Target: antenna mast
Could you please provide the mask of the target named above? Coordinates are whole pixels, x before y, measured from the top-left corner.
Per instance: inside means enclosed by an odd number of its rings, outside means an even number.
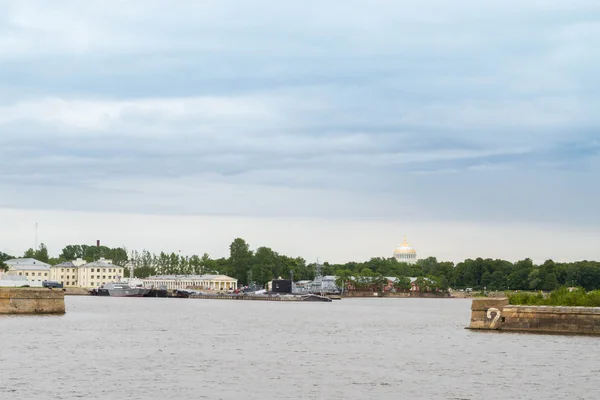
[[[319,282],[322,278],[322,267],[320,263],[319,262],[318,257],[315,266],[315,281],[319,280]]]
[[[132,281],[133,283],[135,264],[136,257],[135,251],[132,251],[132,256],[130,264],[129,262],[130,272],[130,281],[129,279],[130,285]]]

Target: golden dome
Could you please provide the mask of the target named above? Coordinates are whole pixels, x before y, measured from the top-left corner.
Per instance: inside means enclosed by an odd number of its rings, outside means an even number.
[[[405,236],[402,244],[398,246],[394,252],[394,255],[407,254],[416,254],[416,250],[411,246],[407,243],[406,236]]]

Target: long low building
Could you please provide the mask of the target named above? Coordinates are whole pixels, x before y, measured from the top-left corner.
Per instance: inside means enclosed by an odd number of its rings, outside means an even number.
[[[42,281],[36,280],[29,280],[26,276],[20,275],[4,275],[3,277],[0,272],[0,287],[43,287]]]
[[[141,279],[145,287],[152,288],[181,289],[191,288],[209,290],[233,290],[237,288],[237,279],[224,275],[159,275]]]

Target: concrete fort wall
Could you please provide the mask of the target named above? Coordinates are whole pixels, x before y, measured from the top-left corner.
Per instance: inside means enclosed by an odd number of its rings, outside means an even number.
[[[34,288],[0,288],[0,314],[65,314],[64,292],[60,289],[55,289],[51,290],[47,288],[40,289]]]
[[[600,308],[584,307],[540,306],[517,306],[508,304],[508,299],[474,299],[472,305],[471,322],[469,328],[474,329],[544,333],[579,334],[587,334],[600,335]]]

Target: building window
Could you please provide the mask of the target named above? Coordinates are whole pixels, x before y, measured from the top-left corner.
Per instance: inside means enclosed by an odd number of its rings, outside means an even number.
[[[90,285],[93,286],[94,286],[94,282],[91,282]]]
[[[22,276],[22,272],[19,272],[19,276]]]
[[[27,276],[29,276],[29,273],[27,272],[24,274]]]
[[[45,275],[47,278],[48,274],[49,273],[44,273],[44,277]]]
[[[106,272],[106,268],[105,270],[104,268],[102,272]]]
[[[61,268],[61,272],[64,272],[64,268]]]

